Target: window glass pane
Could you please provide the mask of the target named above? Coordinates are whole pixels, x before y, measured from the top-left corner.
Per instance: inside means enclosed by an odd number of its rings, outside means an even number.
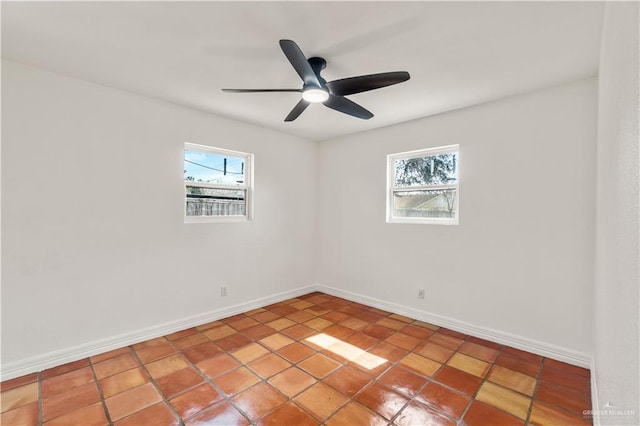
[[[393,196],[393,208],[392,215],[395,217],[437,218],[456,218],[456,200],[457,194],[455,189],[443,189],[441,190],[394,191]]]
[[[232,185],[244,185],[245,181],[245,163],[243,158],[200,151],[185,149],[184,154],[184,181],[203,182]]]
[[[394,186],[412,186],[429,185],[452,184],[456,183],[457,179],[457,152],[451,152],[430,156],[406,159],[399,159],[394,161]]]
[[[225,189],[211,188],[192,186],[186,186],[186,216],[241,216],[245,215],[245,206],[246,190]]]

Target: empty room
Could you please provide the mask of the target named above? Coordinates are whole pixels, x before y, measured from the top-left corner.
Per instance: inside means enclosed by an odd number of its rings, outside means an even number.
[[[1,94],[1,425],[40,425],[346,425],[420,426],[425,425],[640,425],[639,2],[625,2],[364,2],[217,2],[55,2],[1,2]]]

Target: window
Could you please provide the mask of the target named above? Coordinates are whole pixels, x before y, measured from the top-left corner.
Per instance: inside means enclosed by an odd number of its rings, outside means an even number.
[[[186,143],[184,150],[185,217],[185,223],[228,221],[245,221],[251,219],[252,187],[252,171],[253,155],[239,152]]]
[[[406,223],[458,224],[458,145],[394,154],[388,156],[387,222]]]

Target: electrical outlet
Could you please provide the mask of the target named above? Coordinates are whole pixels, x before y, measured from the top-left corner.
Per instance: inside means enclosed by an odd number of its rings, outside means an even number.
[[[225,286],[221,286],[220,288],[221,292],[221,296],[227,296],[227,287]]]
[[[418,298],[420,299],[424,299],[425,297],[425,289],[418,289]]]

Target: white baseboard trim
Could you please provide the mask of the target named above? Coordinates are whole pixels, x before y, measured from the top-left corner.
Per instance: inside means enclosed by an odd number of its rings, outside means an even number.
[[[592,359],[591,355],[555,345],[498,330],[471,324],[463,321],[398,304],[343,290],[318,283],[315,290],[325,293],[412,318],[430,323],[479,338],[502,344],[581,367],[586,368],[592,368]]]
[[[0,368],[0,380],[3,381],[67,363],[172,333],[292,298],[318,291],[430,323],[473,336],[502,344],[585,368],[593,368],[591,355],[554,345],[493,329],[478,326],[455,319],[355,293],[320,284],[315,284],[257,299],[178,320],[114,336],[4,364]],[[595,375],[593,369],[591,377],[593,406],[597,407]],[[599,424],[594,415],[594,424]]]
[[[168,322],[158,325],[110,337],[20,360],[0,365],[0,380],[3,381],[78,360],[154,338],[162,336],[224,318],[316,291],[317,285],[310,285],[272,295],[252,300],[231,306],[207,312],[179,320]]]

